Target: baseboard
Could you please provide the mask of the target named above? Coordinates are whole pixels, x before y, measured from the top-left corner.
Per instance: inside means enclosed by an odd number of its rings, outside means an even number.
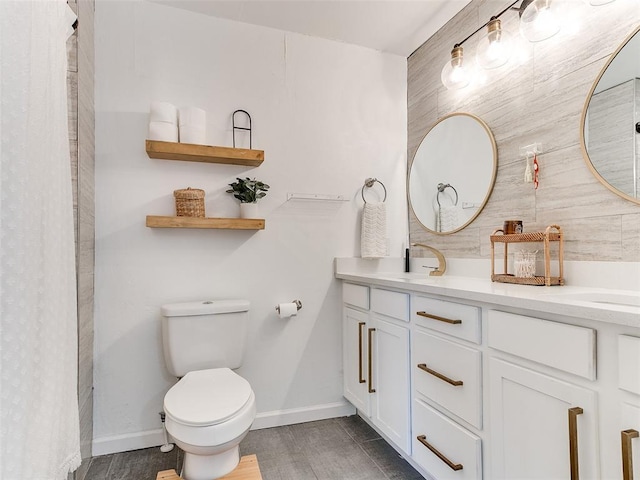
[[[156,430],[152,430],[121,435],[110,436],[94,439],[92,445],[92,453],[94,457],[103,455],[152,447],[158,446],[164,444],[164,436],[162,428]]]
[[[345,416],[356,414],[355,406],[345,401],[306,407],[258,413],[252,425],[251,430],[255,430],[301,423]]]
[[[299,408],[258,413],[251,428],[253,430],[275,427],[346,416],[355,414],[356,410],[351,404],[345,401]],[[110,436],[94,439],[92,445],[93,456],[98,456],[127,451],[159,446],[164,443],[163,429],[152,430],[122,435]]]

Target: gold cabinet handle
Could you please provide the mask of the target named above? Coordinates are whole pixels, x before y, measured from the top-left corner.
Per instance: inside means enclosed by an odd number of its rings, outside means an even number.
[[[461,324],[463,320],[457,319],[451,319],[427,313],[423,311],[417,311],[416,314],[423,317],[435,320],[454,325]]]
[[[372,373],[372,365],[373,361],[372,354],[373,349],[372,336],[373,332],[377,329],[373,328],[369,328],[368,331],[368,378],[369,382],[368,393],[374,393],[377,391],[373,388]]]
[[[579,480],[579,469],[578,446],[577,416],[583,414],[583,409],[579,407],[568,408],[569,438],[570,468],[571,475],[570,476],[571,480]]]
[[[426,441],[426,435],[417,436],[417,440],[427,448],[439,458],[453,470],[456,471],[464,469],[462,464],[455,464],[452,462],[445,456],[440,452],[433,446]]]
[[[622,460],[623,480],[633,480],[633,473],[632,450],[632,438],[639,438],[639,432],[633,429],[629,429],[621,432],[622,456]]]
[[[359,351],[358,349],[359,354],[358,358],[359,378],[359,383],[364,383],[367,381],[363,377],[363,360],[362,362],[363,356],[363,328],[361,328],[367,324],[364,322],[359,322],[358,325]]]
[[[417,365],[418,368],[454,386],[463,386],[463,381],[459,380],[454,380],[438,372],[427,367],[426,364],[422,363]]]

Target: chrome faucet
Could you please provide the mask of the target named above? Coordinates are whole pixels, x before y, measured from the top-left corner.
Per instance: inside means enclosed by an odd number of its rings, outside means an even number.
[[[435,267],[426,267],[431,268],[435,269],[428,274],[431,276],[441,276],[445,273],[446,269],[446,261],[444,255],[438,250],[433,247],[420,243],[411,243],[411,246],[419,246],[424,248],[430,251],[434,254],[437,259],[439,264],[437,268]]]

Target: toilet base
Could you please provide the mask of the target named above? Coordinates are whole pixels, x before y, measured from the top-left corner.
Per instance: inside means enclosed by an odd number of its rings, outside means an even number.
[[[198,455],[186,452],[185,453],[182,477],[185,480],[213,480],[224,476],[233,471],[237,466],[240,460],[239,453],[239,446],[235,446],[218,454],[210,455]]]

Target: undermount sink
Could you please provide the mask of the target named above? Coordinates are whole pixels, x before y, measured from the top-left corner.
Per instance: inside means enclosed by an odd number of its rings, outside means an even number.
[[[640,307],[640,294],[613,293],[603,292],[586,292],[584,293],[562,294],[549,294],[557,297],[571,301],[577,301],[590,303],[614,305],[629,307]]]

